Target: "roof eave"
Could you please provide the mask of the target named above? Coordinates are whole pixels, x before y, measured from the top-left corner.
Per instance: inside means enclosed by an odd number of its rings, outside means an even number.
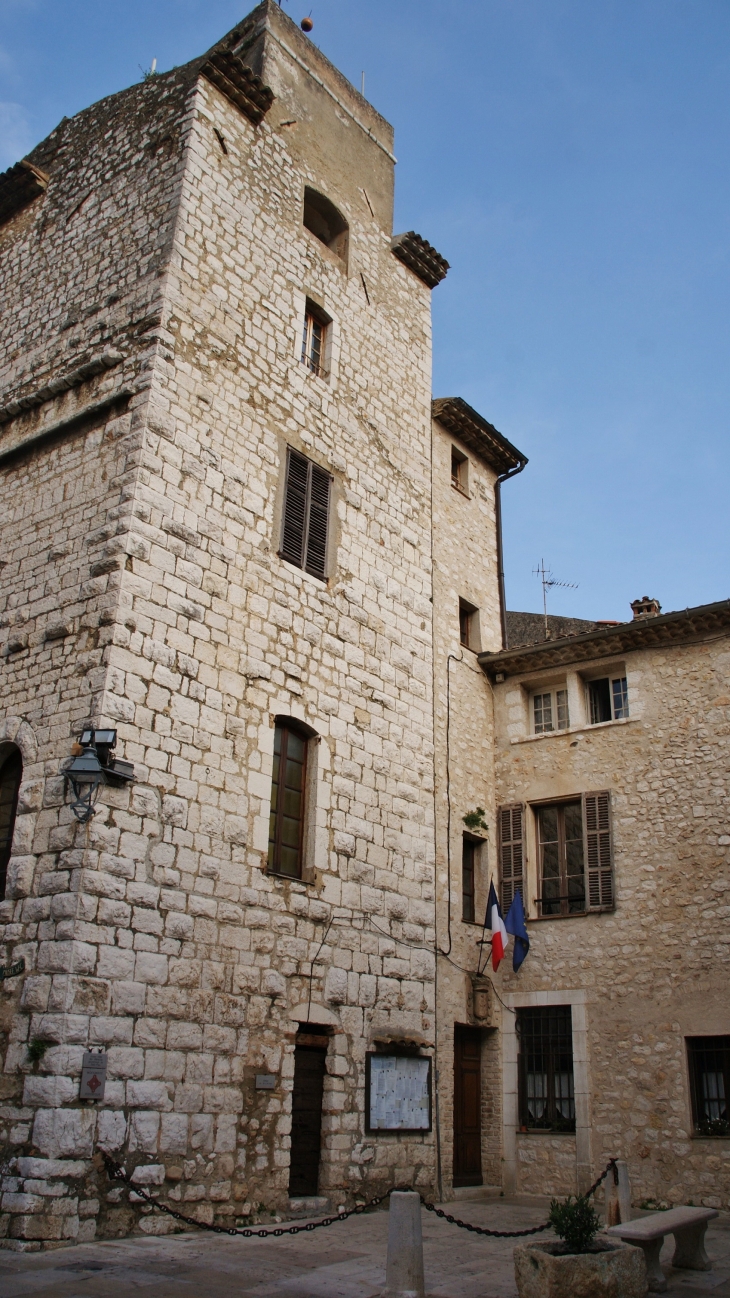
[[[432,404],[432,416],[448,433],[457,438],[480,458],[501,475],[526,466],[528,459],[492,425],[460,397],[433,399]]]
[[[631,622],[521,648],[477,655],[480,665],[489,676],[522,674],[545,667],[561,666],[576,662],[587,662],[639,649],[675,645],[717,633],[730,633],[730,599],[712,604],[635,620]]]

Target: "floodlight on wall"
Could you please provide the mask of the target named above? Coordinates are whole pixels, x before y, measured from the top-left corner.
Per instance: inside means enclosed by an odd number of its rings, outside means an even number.
[[[134,779],[134,764],[110,756],[110,752],[116,745],[117,733],[115,729],[86,729],[80,737],[81,751],[75,756],[65,772],[74,796],[71,806],[72,813],[80,823],[87,824],[93,817],[101,786],[105,783],[126,782]]]

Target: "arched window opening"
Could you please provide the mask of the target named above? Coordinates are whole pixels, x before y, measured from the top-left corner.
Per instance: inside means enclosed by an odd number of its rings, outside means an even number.
[[[277,718],[275,729],[268,856],[268,869],[272,872],[294,878],[302,878],[303,871],[307,806],[307,768],[311,736],[303,726],[288,718]]]
[[[18,748],[14,746],[4,753],[0,750],[0,898],[5,898],[8,864],[10,859],[17,808],[18,796],[22,775],[22,757]]]
[[[321,242],[344,261],[347,256],[349,227],[347,221],[330,200],[310,187],[306,187],[304,197],[303,224]]]

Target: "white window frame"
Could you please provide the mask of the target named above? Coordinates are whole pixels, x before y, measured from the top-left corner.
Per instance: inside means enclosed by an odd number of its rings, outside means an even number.
[[[559,685],[535,689],[531,691],[529,701],[530,723],[530,733],[534,735],[553,734],[570,729],[570,716],[568,687],[567,682]],[[537,708],[538,701],[549,699],[550,721],[550,726],[543,725],[544,715],[538,729]],[[544,713],[545,709],[543,704],[540,710]],[[563,713],[562,722],[560,715],[562,707]]]

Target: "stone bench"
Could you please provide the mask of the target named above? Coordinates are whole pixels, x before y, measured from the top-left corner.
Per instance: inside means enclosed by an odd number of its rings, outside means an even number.
[[[623,1241],[642,1247],[646,1263],[648,1287],[651,1292],[665,1292],[668,1284],[658,1262],[665,1235],[673,1234],[675,1238],[675,1250],[672,1262],[673,1267],[697,1270],[711,1270],[712,1264],[704,1249],[704,1237],[708,1221],[719,1215],[714,1209],[690,1207],[679,1207],[665,1211],[653,1213],[645,1217],[610,1227],[606,1233],[617,1236]]]

